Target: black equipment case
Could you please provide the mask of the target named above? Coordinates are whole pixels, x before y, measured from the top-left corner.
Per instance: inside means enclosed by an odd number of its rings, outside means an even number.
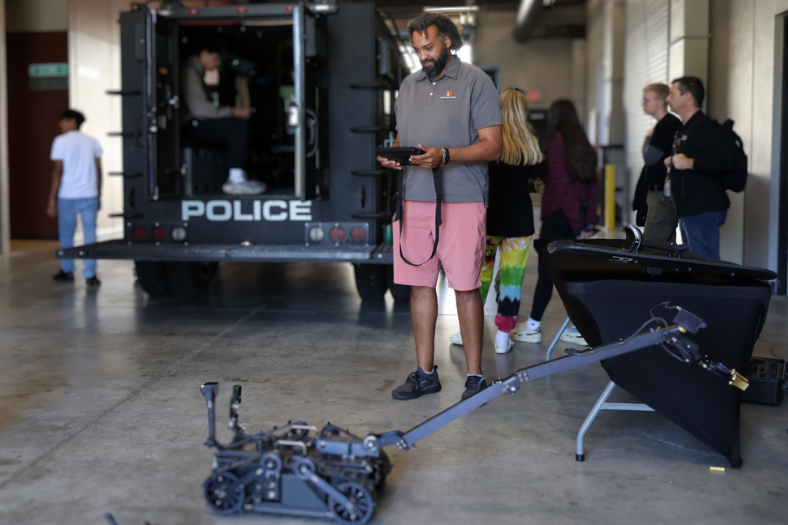
[[[765,321],[772,289],[765,281],[777,276],[768,270],[740,266],[732,263],[702,259],[679,246],[648,247],[646,241],[637,240],[556,241],[548,245],[547,241],[537,241],[535,245],[541,261],[545,263],[571,320],[591,346],[629,336],[651,315],[662,317],[674,315],[665,306],[680,305],[705,320],[709,327],[697,333],[696,341],[712,358],[728,367],[746,373],[754,346]],[[614,382],[728,459],[733,467],[741,466],[739,439],[739,412],[742,391],[711,380],[701,368],[688,368],[657,347],[602,361],[602,365]]]
[[[781,404],[783,397],[783,392],[788,386],[788,370],[785,360],[773,358],[752,357],[750,361],[750,371],[748,378],[750,386],[742,395],[742,401],[746,402],[776,406]]]

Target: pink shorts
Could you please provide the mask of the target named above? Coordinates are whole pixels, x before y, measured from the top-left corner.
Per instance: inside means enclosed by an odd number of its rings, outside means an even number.
[[[440,269],[444,270],[450,287],[455,290],[464,291],[474,290],[481,286],[480,275],[484,259],[486,242],[486,210],[482,202],[472,203],[442,203],[442,221],[439,244],[434,258],[421,266],[415,267],[404,262],[400,255],[400,224],[398,220],[392,224],[394,256],[394,283],[413,286],[435,287]],[[412,264],[420,264],[429,258],[434,245],[435,223],[435,202],[411,201],[403,201],[405,220],[402,235],[403,240],[402,253]]]

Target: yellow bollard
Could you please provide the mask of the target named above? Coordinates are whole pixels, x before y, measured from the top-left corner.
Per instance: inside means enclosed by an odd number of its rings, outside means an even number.
[[[615,229],[615,204],[616,182],[616,169],[614,164],[606,164],[604,174],[605,172],[604,217],[605,230],[612,231]]]

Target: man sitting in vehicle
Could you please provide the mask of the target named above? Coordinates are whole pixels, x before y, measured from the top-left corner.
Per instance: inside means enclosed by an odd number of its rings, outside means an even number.
[[[238,109],[232,106],[214,105],[209,86],[219,84],[219,68],[222,62],[221,49],[218,44],[206,43],[198,54],[188,56],[181,66],[181,95],[185,104],[182,120],[186,132],[195,139],[212,144],[225,144],[229,152],[229,177],[222,187],[224,193],[240,195],[260,194],[266,191],[267,185],[261,181],[249,179],[244,168],[248,154],[248,134],[247,121],[251,115],[250,108]]]

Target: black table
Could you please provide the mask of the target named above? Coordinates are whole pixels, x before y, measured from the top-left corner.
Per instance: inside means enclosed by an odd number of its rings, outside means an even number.
[[[703,260],[693,254],[684,254],[681,259],[666,256],[660,251],[642,247],[639,254],[628,254],[624,250],[632,241],[605,240],[601,241],[560,241],[548,250],[549,241],[536,241],[537,252],[546,265],[571,320],[589,344],[595,346],[629,336],[651,317],[650,309],[665,301],[682,307],[704,319],[709,326],[690,338],[700,345],[700,351],[730,368],[746,374],[754,345],[766,319],[772,288],[762,280],[775,278],[771,271]],[[740,390],[699,367],[687,365],[676,360],[658,346],[601,362],[611,380],[728,459],[733,468],[741,467],[739,432]],[[670,322],[677,311],[658,308],[654,313]]]

